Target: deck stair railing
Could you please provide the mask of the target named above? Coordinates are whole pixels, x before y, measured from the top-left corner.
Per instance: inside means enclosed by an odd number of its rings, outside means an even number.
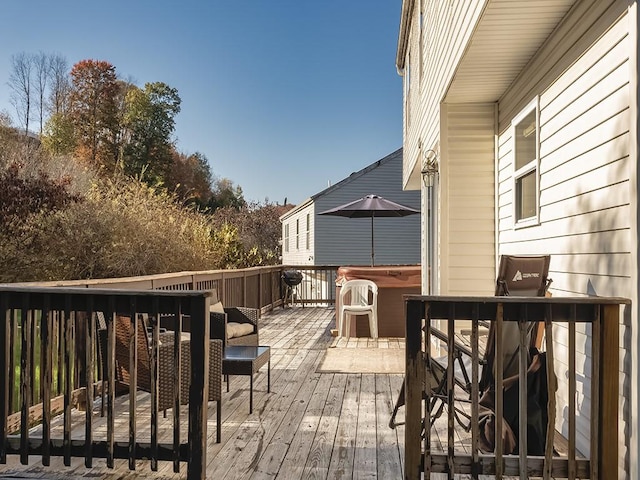
[[[114,459],[129,459],[129,468],[134,469],[138,459],[151,459],[151,470],[157,470],[159,460],[172,461],[177,472],[182,461],[188,463],[187,479],[205,479],[207,432],[207,379],[203,372],[208,372],[209,326],[208,315],[212,291],[115,290],[61,287],[57,288],[14,286],[0,286],[0,372],[8,372],[0,383],[0,461],[6,463],[8,455],[19,455],[22,464],[28,464],[30,455],[41,456],[43,465],[49,465],[52,456],[63,457],[65,465],[70,466],[72,457],[84,457],[85,465],[90,469],[94,458],[105,458],[108,467],[114,468]],[[151,375],[150,424],[144,439],[138,434],[142,421],[136,418],[136,367],[130,368],[128,441],[116,440],[115,383],[115,319],[117,315],[134,319],[145,313],[156,320],[162,314],[191,315],[191,363],[188,414],[181,413],[179,393],[177,388],[175,407],[170,410],[169,442],[160,441],[158,402],[158,323],[152,327],[150,365]],[[98,363],[96,321],[96,312],[101,312],[106,320],[107,340],[107,364],[106,435],[94,433],[94,417],[101,414],[93,405],[100,383]],[[85,438],[71,438],[72,405],[80,396],[85,405]],[[62,407],[62,434],[52,435],[52,416],[60,399]],[[133,322],[134,340],[130,342],[129,364],[135,366],[137,352],[135,335],[148,335],[135,327],[139,322]],[[53,398],[54,369],[61,373],[60,398]],[[11,416],[14,380],[19,384],[18,411]],[[40,412],[41,420],[37,436],[31,429],[33,417]],[[180,369],[180,348],[175,348],[173,362]],[[180,426],[188,421],[188,434],[181,437]],[[175,333],[174,345],[180,345],[181,333],[179,327]],[[14,343],[19,344],[18,361],[13,358]],[[51,349],[56,336],[60,352]]]
[[[630,303],[627,299],[598,297],[575,298],[406,296],[406,380],[405,479],[431,478],[431,473],[446,473],[449,479],[461,474],[477,478],[481,475],[489,475],[499,479],[506,475],[522,478],[617,478],[618,460],[619,345],[619,331],[621,308]],[[496,338],[501,338],[501,331],[508,322],[517,322],[519,329],[519,378],[526,378],[528,342],[525,325],[532,321],[544,323],[547,364],[553,366],[552,324],[563,325],[567,330],[566,397],[561,398],[559,389],[554,402],[565,407],[564,424],[566,453],[560,454],[554,448],[561,436],[556,431],[555,409],[550,408],[544,456],[532,456],[527,453],[527,415],[520,415],[515,429],[520,439],[517,452],[508,456],[502,450],[502,442],[497,441],[493,452],[481,454],[479,446],[479,374],[479,324],[483,321],[495,321]],[[470,348],[473,359],[471,373],[471,395],[465,399],[470,413],[470,441],[463,447],[457,436],[455,415],[459,410],[460,392],[456,391],[453,368],[447,369],[445,404],[447,415],[446,434],[440,433],[441,447],[434,442],[428,405],[432,404],[430,355],[434,339],[432,332],[437,323],[448,335],[447,355],[449,366],[454,364],[455,323],[460,320],[470,322]],[[590,391],[590,409],[586,413],[589,428],[587,453],[578,451],[576,403],[578,381],[584,382],[582,392]],[[576,376],[576,325],[587,324],[588,339],[586,372],[590,372],[590,378]],[[495,438],[501,439],[505,406],[502,395],[495,395]],[[527,411],[527,382],[519,381],[517,395],[519,411]],[[502,342],[495,341],[495,372],[502,372],[503,350]],[[503,392],[503,375],[494,375],[494,391]],[[553,370],[547,369],[549,384],[554,383]]]

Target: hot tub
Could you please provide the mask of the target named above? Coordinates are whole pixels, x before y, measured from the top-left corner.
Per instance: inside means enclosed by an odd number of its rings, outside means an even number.
[[[338,318],[340,307],[340,286],[345,281],[355,279],[365,279],[372,280],[378,287],[378,331],[379,337],[405,337],[405,320],[403,294],[421,294],[421,265],[402,265],[400,266],[343,266],[338,268],[336,283],[336,319]],[[355,317],[355,323],[352,318],[350,336],[361,337],[366,337],[370,336],[368,320],[366,315]]]

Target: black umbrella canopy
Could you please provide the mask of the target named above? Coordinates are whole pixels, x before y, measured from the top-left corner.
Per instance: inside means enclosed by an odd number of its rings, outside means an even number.
[[[420,211],[397,203],[379,196],[371,194],[351,202],[319,213],[319,215],[327,215],[340,216],[348,218],[371,218],[371,249],[372,267],[374,264],[374,217],[402,217],[420,213]]]
[[[331,215],[352,218],[387,217],[402,217],[420,213],[420,211],[407,206],[396,203],[377,195],[368,195],[352,202],[318,213],[321,215]]]

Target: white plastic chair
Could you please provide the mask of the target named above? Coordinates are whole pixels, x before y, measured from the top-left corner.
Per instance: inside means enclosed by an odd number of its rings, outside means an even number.
[[[370,334],[372,338],[378,338],[377,300],[378,288],[376,284],[371,280],[359,279],[346,281],[341,287],[340,298],[341,304],[339,318],[338,333],[342,336],[342,328],[346,327],[346,337],[350,337],[351,316],[360,315],[367,315],[369,319]],[[369,304],[369,292],[372,291],[372,300]],[[346,302],[348,296],[349,303]]]

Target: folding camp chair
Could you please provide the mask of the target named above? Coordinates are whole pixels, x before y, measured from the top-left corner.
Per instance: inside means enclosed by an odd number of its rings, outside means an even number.
[[[500,261],[495,292],[495,296],[545,296],[551,282],[548,276],[550,255],[524,256],[502,255]],[[431,425],[442,413],[446,404],[448,359],[447,355],[439,357],[432,356],[430,367],[432,374],[430,381],[432,391],[430,408]],[[461,330],[454,343],[454,379],[456,386],[469,395],[467,402],[471,397],[472,386],[471,381],[472,354],[470,345],[465,340],[465,331]],[[505,322],[502,335],[504,358],[503,376],[507,377],[518,373],[519,326],[514,322]],[[492,321],[488,324],[482,322],[482,326],[488,337],[483,357],[480,361],[480,376],[479,391],[484,391],[493,381],[495,333]],[[527,327],[530,343],[539,348],[541,340],[541,330],[536,322],[531,322]],[[405,402],[403,384],[392,413],[389,425],[393,428],[404,423],[395,421],[398,410]],[[455,408],[454,415],[459,424],[466,429],[470,428],[469,416],[462,408]],[[430,333],[443,342],[447,341],[447,334],[433,327]]]

